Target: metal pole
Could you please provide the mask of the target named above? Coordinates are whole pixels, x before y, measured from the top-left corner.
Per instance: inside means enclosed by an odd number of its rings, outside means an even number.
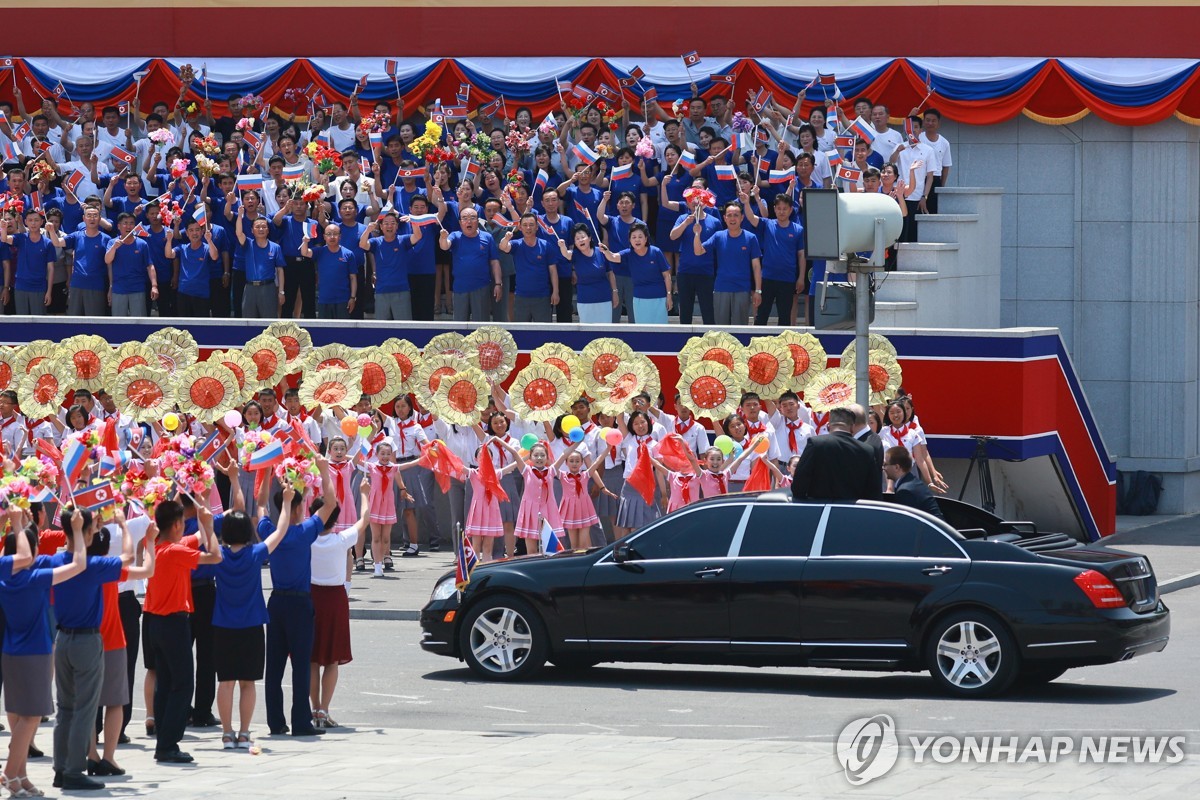
[[[868,403],[870,394],[869,377],[869,331],[870,309],[870,275],[869,268],[865,263],[859,265],[856,274],[855,355],[856,377],[856,402],[865,409],[870,408]]]

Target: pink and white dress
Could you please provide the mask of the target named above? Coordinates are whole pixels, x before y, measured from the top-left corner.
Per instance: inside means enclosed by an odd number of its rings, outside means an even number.
[[[699,500],[702,483],[700,479],[690,473],[683,473],[671,471],[669,475],[668,482],[670,489],[667,511],[669,513]]]
[[[559,472],[562,489],[562,497],[559,507],[559,515],[564,527],[570,529],[589,528],[600,523],[590,492],[591,473],[583,471],[574,474],[565,468]]]
[[[351,527],[358,521],[359,514],[355,502],[355,496],[351,482],[356,469],[351,461],[329,462],[329,467],[334,485],[336,498],[339,506],[338,519],[333,532],[338,533]]]
[[[562,534],[564,530],[554,495],[553,483],[557,477],[556,472],[549,467],[540,469],[526,465],[522,472],[525,487],[516,520],[515,531],[516,535],[523,538],[534,539],[540,538],[543,519],[557,533]]]
[[[480,471],[476,468],[469,467],[464,470],[466,477],[470,482],[473,494],[464,529],[465,535],[491,537],[501,537],[504,531],[499,506],[498,498],[494,495],[488,499]]]
[[[391,524],[397,521],[395,494],[393,490],[393,482],[396,471],[396,465],[368,464],[370,484],[368,520],[373,523]]]
[[[724,495],[728,493],[729,489],[729,481],[726,473],[713,473],[707,470],[702,470],[699,480],[705,499]]]

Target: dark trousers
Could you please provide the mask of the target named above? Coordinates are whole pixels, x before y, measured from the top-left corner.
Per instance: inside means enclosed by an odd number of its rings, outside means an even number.
[[[215,607],[216,589],[212,582],[207,583],[192,583],[192,589],[194,610],[190,619],[190,629],[191,643],[195,649],[195,696],[192,704],[194,717],[211,717],[216,689],[216,675],[212,619]]]
[[[176,751],[186,729],[189,702],[192,696],[194,682],[188,616],[185,612],[166,616],[145,614],[146,648],[151,652],[156,671],[156,683],[154,699],[154,710],[156,737],[156,756]]]
[[[282,682],[287,662],[290,657],[292,669],[291,727],[293,732],[310,728],[312,724],[309,694],[310,669],[314,632],[314,614],[311,596],[307,594],[285,594],[274,590],[268,601],[269,620],[266,632],[266,656],[264,690],[268,727],[273,732],[281,731],[287,724],[284,713]]]
[[[210,297],[212,316],[218,318],[229,318],[231,315],[231,291],[229,287],[223,285],[223,278],[212,278],[210,281]]]
[[[575,287],[570,282],[570,276],[563,277],[560,273],[559,280],[559,303],[554,307],[555,313],[555,322],[562,324],[570,324],[574,322],[574,312],[573,303]]]
[[[931,190],[929,195],[926,199],[926,205],[930,213],[934,214],[938,213],[938,187],[942,185],[942,176],[935,176]]]
[[[127,681],[132,701],[137,665],[140,640],[140,620],[142,612],[142,607],[134,591],[123,591],[118,596],[119,612],[126,641],[127,669]],[[132,718],[132,702],[123,707],[122,735]]]
[[[171,317],[178,316],[178,293],[177,289],[171,287],[168,282],[159,281],[159,297],[156,302],[158,311],[160,317]]]
[[[789,327],[793,324],[792,313],[793,302],[795,295],[795,281],[789,281],[769,280],[764,278],[762,282],[762,289],[761,302],[756,312],[755,319],[755,325],[767,325],[773,306],[777,313],[779,326]]]
[[[692,324],[695,305],[699,304],[702,321],[707,325],[713,325],[715,320],[713,296],[714,277],[689,274],[679,274],[676,281],[678,294],[680,323],[684,325]]]
[[[434,305],[434,293],[436,281],[436,274],[409,274],[410,295],[413,320],[422,321],[433,321],[435,312]]]
[[[297,293],[301,294],[301,317],[307,319],[316,319],[316,274],[314,262],[310,259],[300,258],[287,258],[285,269],[285,299],[281,317],[286,318],[293,318]]]
[[[211,303],[209,298],[196,297],[183,293],[176,294],[176,312],[178,316],[185,317],[209,317],[211,312]]]
[[[231,284],[232,302],[231,313],[234,318],[241,318],[243,301],[246,282],[245,272],[236,270],[232,272]]]
[[[904,242],[914,242],[918,241],[916,214],[921,213],[919,206],[919,201],[905,200],[907,211],[907,215],[904,219],[903,225],[899,241]]]

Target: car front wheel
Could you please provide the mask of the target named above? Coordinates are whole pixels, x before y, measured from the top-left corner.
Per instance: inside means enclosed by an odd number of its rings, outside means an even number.
[[[475,674],[485,679],[496,681],[516,681],[529,678],[544,666],[548,650],[545,628],[535,610],[520,598],[500,596],[483,600],[469,611],[460,630],[460,650],[466,663]]]
[[[937,622],[928,641],[926,663],[934,680],[948,693],[962,697],[982,697],[993,696],[1009,689],[1019,672],[1019,659],[1015,642],[1005,626],[996,616],[983,611],[970,610],[951,614]]]

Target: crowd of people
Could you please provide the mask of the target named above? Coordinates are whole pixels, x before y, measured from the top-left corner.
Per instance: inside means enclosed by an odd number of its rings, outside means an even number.
[[[819,483],[830,471],[811,455],[843,435],[871,455],[864,497],[895,489],[896,501],[919,505],[913,486],[945,490],[907,394],[885,405],[814,411],[792,390],[768,399],[746,391],[734,412],[706,427],[679,399],[638,393],[623,414],[604,414],[582,395],[552,421],[524,420],[496,382],[475,424],[449,421],[408,393],[392,398],[356,396],[352,407],[302,406],[297,388],[262,390],[220,423],[203,423],[178,409],[145,423],[124,415],[108,392],[76,389],[57,416],[26,420],[13,390],[0,391],[0,439],[4,476],[40,475],[47,460],[73,479],[51,502],[6,483],[7,533],[0,568],[4,697],[11,733],[3,779],[14,797],[38,792],[28,776],[39,722],[55,711],[53,782],[65,789],[97,789],[103,776],[124,774],[117,757],[132,717],[132,694],[141,644],[147,734],[154,737],[156,761],[188,764],[193,757],[178,748],[187,726],[220,726],[223,749],[252,749],[256,683],[263,680],[268,730],[311,737],[338,726],[330,709],[342,666],[352,661],[348,593],[354,578],[394,571],[393,541],[404,559],[444,547],[463,534],[481,560],[538,552],[548,536],[565,548],[597,547],[701,498],[790,486],[799,497],[841,496]],[[289,460],[256,470],[257,442],[286,440]],[[93,507],[79,498],[105,476],[117,491]],[[80,441],[88,446],[83,469],[77,470],[68,454]],[[265,602],[261,569],[270,569],[271,589]],[[292,692],[289,704],[283,688],[290,661]],[[207,480],[193,462],[212,461]]]
[[[882,192],[895,198],[906,218],[901,241],[916,241],[919,213],[937,213],[937,188],[948,182],[953,160],[937,109],[911,109],[902,132],[889,126],[889,108],[861,96],[848,111],[819,103],[802,117],[803,91],[792,106],[749,101],[743,114],[730,96],[694,97],[669,108],[649,100],[639,108],[568,95],[554,113],[538,121],[527,108],[488,107],[458,118],[438,108],[379,103],[367,114],[356,96],[312,108],[306,122],[241,106],[243,98],[229,98],[230,116],[214,118],[209,102],[189,112],[182,91],[177,101],[101,107],[82,102],[76,116],[64,116],[52,98],[31,110],[17,88],[15,109],[0,102],[0,143],[7,155],[0,183],[4,313],[278,318],[353,318],[541,322],[598,322],[679,323],[789,325],[810,315],[816,285],[825,279],[825,263],[805,257],[804,189]]]

